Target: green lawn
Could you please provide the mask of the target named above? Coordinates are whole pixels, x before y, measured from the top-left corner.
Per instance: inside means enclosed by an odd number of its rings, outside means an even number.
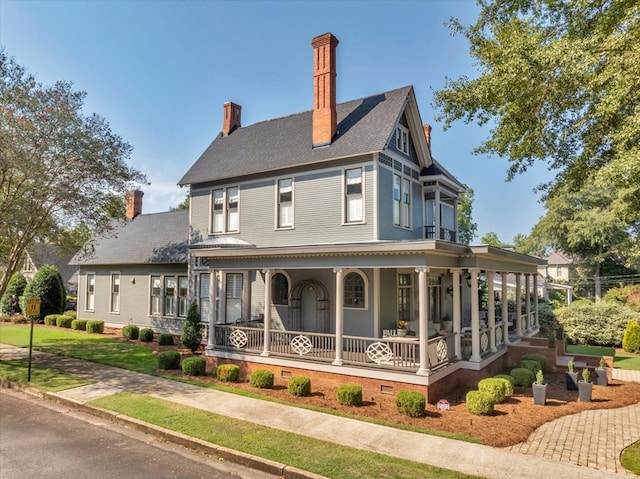
[[[328,477],[345,479],[384,478],[466,478],[473,477],[454,471],[434,467],[397,458],[351,448],[257,425],[139,394],[124,393],[94,400],[92,404],[153,424],[216,444],[296,467]]]
[[[634,444],[624,449],[621,455],[621,464],[628,470],[640,476],[640,440]]]
[[[615,348],[607,347],[583,345],[567,345],[566,348],[567,352],[575,354],[582,354],[598,356],[614,356],[614,367],[617,368],[631,370],[640,370],[640,356],[628,356],[616,354]]]
[[[0,360],[0,377],[16,382],[33,386],[47,391],[56,392],[89,384],[93,381],[84,380],[70,374],[55,369],[38,367],[32,364],[31,373],[31,381],[28,383],[28,363],[19,361],[6,361]]]

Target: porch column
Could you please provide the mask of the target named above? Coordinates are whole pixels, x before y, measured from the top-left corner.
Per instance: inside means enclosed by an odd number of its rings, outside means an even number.
[[[427,375],[430,371],[428,359],[428,311],[429,305],[427,297],[427,281],[426,277],[429,269],[425,267],[421,267],[414,269],[418,274],[419,302],[419,343],[420,365],[417,375]]]
[[[452,313],[453,315],[453,326],[455,350],[455,356],[457,360],[461,360],[461,316],[460,293],[460,279],[461,269],[455,268],[450,270],[452,277],[453,299],[452,297],[453,307]]]
[[[521,279],[522,273],[515,273],[516,285],[516,296],[515,300],[516,304],[516,332],[518,338],[522,337],[522,321],[521,298]]]
[[[264,330],[263,351],[260,356],[270,356],[270,337],[271,315],[271,289],[272,269],[263,270],[265,287],[264,288]]]
[[[534,304],[534,315],[535,327],[539,328],[539,308],[538,297],[539,299],[538,290],[538,277],[537,273],[532,275],[533,277]]]
[[[526,323],[525,321],[526,326],[526,330],[529,331],[532,329],[531,312],[530,295],[531,297],[530,286],[530,277],[529,273],[524,275],[525,281],[525,305]]]
[[[209,270],[209,314],[208,321],[209,319],[208,332],[208,342],[207,349],[215,349],[215,326],[217,311],[216,312],[217,296],[217,270]]]
[[[343,345],[343,326],[344,328],[343,319],[343,268],[335,268],[334,272],[336,276],[335,280],[336,282],[336,297],[335,301],[336,305],[336,309],[335,313],[336,319],[336,332],[335,330],[336,345],[335,358],[333,362],[334,365],[343,365],[343,353],[342,349]]]
[[[488,294],[488,325],[490,333],[490,348],[493,353],[497,351],[496,345],[495,318],[495,306],[494,287],[495,271],[486,271],[487,278]]]
[[[469,360],[472,362],[481,362],[480,339],[480,326],[479,311],[478,288],[478,276],[479,270],[476,268],[471,268],[469,271],[471,275],[471,318],[472,340],[472,353]]]
[[[508,332],[509,327],[508,320],[509,322],[508,313],[508,301],[507,272],[501,272],[501,299],[503,326],[504,342],[507,346],[510,344]]]

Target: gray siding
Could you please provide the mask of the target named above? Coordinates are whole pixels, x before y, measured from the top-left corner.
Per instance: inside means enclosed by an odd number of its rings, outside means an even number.
[[[210,201],[210,194],[211,190],[208,188],[205,188],[191,191],[190,206],[190,221],[191,237],[194,242],[200,241],[208,237],[209,229]]]
[[[423,202],[421,193],[422,189],[420,184],[412,179],[412,222],[413,230],[408,230],[393,225],[393,176],[394,172],[383,165],[379,165],[378,172],[378,203],[379,217],[378,221],[379,237],[380,240],[401,240],[422,239],[422,228],[423,224],[422,215]]]

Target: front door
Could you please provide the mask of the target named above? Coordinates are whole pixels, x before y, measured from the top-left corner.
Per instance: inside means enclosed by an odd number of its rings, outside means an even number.
[[[315,289],[308,287],[302,291],[301,302],[302,330],[306,332],[316,332],[317,304],[317,295]]]

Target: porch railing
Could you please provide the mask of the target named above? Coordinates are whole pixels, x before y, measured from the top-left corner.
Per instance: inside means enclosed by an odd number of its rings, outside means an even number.
[[[483,357],[487,356],[492,353],[490,340],[491,328],[482,326],[479,332],[480,338],[480,356]],[[472,355],[472,332],[464,330],[461,334],[461,355],[464,360],[468,360]],[[495,337],[495,344],[497,350],[505,347],[504,338],[504,326],[503,322],[496,322],[494,327]]]
[[[441,227],[439,229],[439,234],[437,234],[435,225],[430,225],[425,227],[425,239],[438,239],[447,241],[452,242],[456,242],[456,231]]]

